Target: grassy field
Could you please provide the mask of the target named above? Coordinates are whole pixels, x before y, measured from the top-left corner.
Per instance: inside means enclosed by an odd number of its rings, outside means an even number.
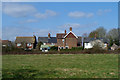
[[[42,55],[3,55],[3,74],[3,78],[118,78],[118,55],[112,54],[75,54],[67,54],[69,55],[61,54],[53,55],[55,54],[44,55],[44,54]]]

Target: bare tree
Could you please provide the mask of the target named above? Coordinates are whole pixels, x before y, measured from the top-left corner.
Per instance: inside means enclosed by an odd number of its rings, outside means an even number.
[[[106,29],[104,27],[100,27],[90,33],[89,36],[90,38],[94,38],[96,34],[97,39],[98,38],[105,38],[106,36]]]

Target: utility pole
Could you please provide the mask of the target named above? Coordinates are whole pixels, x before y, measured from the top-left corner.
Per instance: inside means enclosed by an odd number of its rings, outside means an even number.
[[[120,47],[120,2],[118,2],[118,33],[119,45]]]

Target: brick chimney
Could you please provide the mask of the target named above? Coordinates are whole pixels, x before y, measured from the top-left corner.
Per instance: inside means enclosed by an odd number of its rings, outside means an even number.
[[[50,37],[50,33],[48,33],[48,37],[50,40],[51,35]]]
[[[67,34],[65,29],[65,36]]]
[[[72,31],[72,27],[70,27],[70,31]]]

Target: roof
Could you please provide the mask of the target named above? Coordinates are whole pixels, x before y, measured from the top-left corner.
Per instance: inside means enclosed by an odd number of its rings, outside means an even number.
[[[110,47],[118,47],[115,43]]]
[[[35,43],[35,37],[16,37],[15,43],[23,43],[21,42],[28,43]]]
[[[48,43],[48,37],[38,37],[38,42],[47,43]]]
[[[51,38],[45,37],[38,37],[38,42],[47,43],[57,43],[57,38],[55,37],[49,37]]]
[[[2,45],[6,45],[11,44],[11,41],[7,40],[2,40]]]
[[[97,39],[93,38],[87,38],[89,37],[85,38],[84,37],[84,42],[87,43],[94,40],[100,40],[105,43],[109,42],[106,40],[108,39],[102,38],[95,38]]]
[[[57,43],[57,38],[55,37],[50,37],[52,38],[48,39],[48,43]]]
[[[62,39],[60,38],[64,38],[65,34],[66,33],[57,33],[56,37],[57,35],[57,38]]]
[[[64,36],[65,39],[71,32],[76,38],[78,38],[71,30],[69,33]]]

